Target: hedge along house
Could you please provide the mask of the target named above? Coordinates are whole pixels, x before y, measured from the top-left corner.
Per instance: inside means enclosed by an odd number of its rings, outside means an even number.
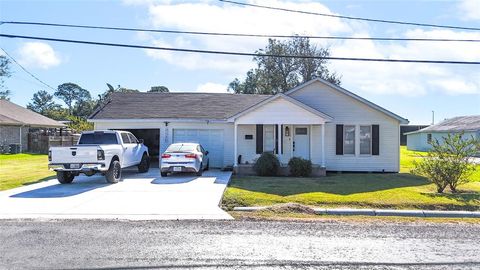
[[[480,115],[474,115],[470,116],[461,116],[450,118],[431,126],[405,134],[407,135],[407,149],[417,151],[428,151],[432,148],[430,144],[431,140],[437,140],[440,142],[449,134],[453,135],[464,132],[462,138],[468,139],[472,137],[480,140]]]
[[[28,134],[32,128],[58,128],[65,127],[65,125],[59,122],[44,116],[25,108],[4,99],[0,99],[0,145],[2,149],[6,147],[13,148],[10,146],[18,146],[18,151],[12,151],[15,152],[23,152],[28,150]]]
[[[400,124],[407,124],[407,120],[340,87],[320,79],[313,79],[285,93],[272,96],[259,95],[198,93],[113,93],[109,100],[90,117],[89,121],[93,122],[96,130],[109,129],[119,129],[128,130],[137,135],[142,134],[152,152],[161,153],[173,142],[200,142],[210,153],[211,167],[220,167],[233,166],[237,170],[243,166],[251,166],[262,152],[274,152],[285,165],[290,158],[295,156],[310,159],[312,163],[323,170],[342,171],[376,171],[399,172],[399,132]]]

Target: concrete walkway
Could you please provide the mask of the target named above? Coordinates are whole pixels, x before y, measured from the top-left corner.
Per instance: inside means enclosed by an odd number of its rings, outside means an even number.
[[[319,208],[313,208],[316,214],[323,215],[347,215],[351,216],[355,215],[372,216],[390,216],[413,217],[439,217],[462,218],[480,218],[480,211],[444,211],[422,210],[400,210],[378,209],[366,209],[344,208],[335,208],[331,209]],[[263,206],[259,206],[257,207],[234,207],[234,211],[239,211],[250,212],[264,210],[269,207]]]
[[[218,206],[231,176],[231,172],[225,172],[216,170],[206,171],[202,177],[189,174],[182,174],[161,178],[158,168],[152,168],[148,173],[142,174],[137,173],[135,169],[129,169],[123,172],[123,181],[116,184],[107,184],[103,176],[97,175],[91,177],[81,176],[76,177],[73,183],[68,185],[60,185],[56,179],[0,192],[0,219],[13,218],[74,218],[143,220],[148,219],[172,220],[181,219],[233,219]]]

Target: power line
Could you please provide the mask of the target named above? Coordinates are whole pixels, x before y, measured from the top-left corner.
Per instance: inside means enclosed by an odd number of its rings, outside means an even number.
[[[366,58],[344,57],[323,57],[303,55],[284,55],[272,54],[250,53],[243,52],[223,51],[205,50],[193,49],[177,48],[161,47],[138,45],[115,43],[111,43],[91,41],[77,40],[64,39],[41,37],[16,35],[0,34],[0,37],[28,39],[49,41],[70,43],[94,45],[115,47],[148,49],[157,50],[194,53],[225,55],[244,56],[260,56],[269,57],[292,58],[315,59],[335,60],[352,61],[382,62],[392,62],[415,63],[453,64],[469,64],[478,65],[480,62],[455,61],[433,60],[400,59],[384,59]]]
[[[377,37],[353,37],[331,36],[300,35],[289,35],[267,34],[258,34],[236,33],[205,32],[201,31],[188,31],[176,30],[154,29],[132,28],[121,27],[99,26],[87,25],[65,24],[37,22],[15,21],[1,21],[0,24],[30,25],[41,26],[66,27],[69,28],[95,29],[104,30],[127,31],[146,32],[176,34],[202,35],[217,36],[251,37],[272,38],[291,38],[298,37],[314,39],[350,40],[364,40],[387,41],[407,41],[430,42],[480,42],[480,39],[457,39],[435,38],[399,38]]]
[[[51,86],[40,79],[29,71],[14,59],[5,49],[1,48],[0,48],[13,62],[19,66],[22,70],[28,74],[33,78],[42,84],[55,91],[56,89]]]
[[[274,10],[289,12],[305,14],[311,15],[315,15],[329,17],[353,20],[358,20],[371,22],[384,23],[405,25],[409,25],[427,27],[443,28],[463,30],[467,30],[480,31],[480,28],[472,27],[455,26],[447,25],[430,24],[413,22],[399,21],[366,18],[349,16],[338,15],[322,13],[306,11],[275,7],[262,5],[239,2],[227,0],[218,0],[221,2],[237,5],[253,7]]]

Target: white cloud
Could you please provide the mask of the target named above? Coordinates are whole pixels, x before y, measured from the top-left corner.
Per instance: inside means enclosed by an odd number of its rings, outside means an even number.
[[[463,20],[480,20],[480,1],[478,0],[462,0],[459,5],[460,14],[460,18]]]
[[[300,14],[289,14],[285,16],[278,12],[250,7],[241,7],[229,4],[218,4],[218,2],[197,2],[175,4],[149,3],[150,24],[152,28],[175,29],[180,29],[188,31],[210,31],[230,33],[278,34],[287,35],[295,34],[328,35],[335,33],[351,33],[352,29],[349,25],[336,18],[330,18],[314,16],[307,16]],[[250,57],[204,55],[155,51],[150,50],[146,53],[153,58],[163,60],[170,64],[193,70],[208,69],[234,75],[242,75],[249,69],[254,66]],[[194,47],[209,50],[235,51],[252,53],[266,45],[267,38],[226,37],[185,35],[181,38],[151,35],[151,42],[157,46],[190,48]],[[305,2],[292,2],[270,1],[269,5],[308,10],[315,10],[319,12],[332,13],[327,7],[319,3]],[[142,35],[143,40],[146,35]]]
[[[31,67],[36,67],[46,69],[59,65],[61,61],[58,55],[50,45],[46,43],[38,42],[26,42],[21,46],[19,50],[20,57],[20,63],[26,66]]]
[[[227,86],[222,84],[208,82],[198,86],[196,90],[197,92],[212,93],[227,93]]]
[[[466,65],[398,63],[352,62],[332,61],[332,65],[343,77],[344,86],[353,90],[357,89],[366,92],[378,94],[399,94],[409,96],[421,96],[431,92],[439,92],[451,95],[480,93],[480,72],[472,66]],[[462,42],[416,42],[392,43],[382,43],[370,41],[347,41],[337,46],[332,48],[332,55],[342,56],[396,59],[454,60],[463,61],[480,61],[480,50],[478,50],[478,44]],[[480,33],[458,32],[447,30],[440,30],[426,31],[417,29],[406,32],[404,36],[410,38],[446,38],[469,39],[480,39]]]

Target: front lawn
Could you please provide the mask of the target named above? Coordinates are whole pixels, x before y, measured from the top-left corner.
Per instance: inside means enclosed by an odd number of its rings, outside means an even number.
[[[29,154],[24,153],[20,154],[4,154],[0,155],[0,190],[5,190],[41,181],[52,178],[54,174],[53,172],[48,170],[48,159],[47,155],[39,154]]]
[[[459,187],[460,192],[456,194],[447,193],[443,194],[437,194],[434,185],[423,178],[408,173],[413,166],[413,160],[421,157],[422,153],[409,151],[402,147],[401,156],[401,173],[393,174],[359,173],[340,174],[334,173],[322,178],[265,177],[234,177],[224,195],[223,206],[229,210],[236,206],[262,206],[292,202],[311,206],[322,207],[384,208],[399,209],[421,209],[480,210],[480,167],[471,178],[471,182]]]

